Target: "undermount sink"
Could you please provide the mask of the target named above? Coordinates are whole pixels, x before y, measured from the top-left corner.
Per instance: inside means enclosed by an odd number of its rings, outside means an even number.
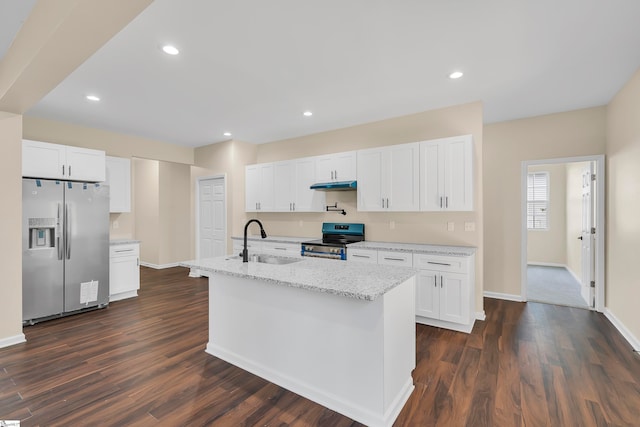
[[[297,258],[276,256],[261,254],[255,254],[248,257],[249,262],[255,262],[268,264],[279,265],[284,265],[302,261],[302,258]],[[226,258],[229,260],[242,260],[242,256],[236,256],[234,257]]]

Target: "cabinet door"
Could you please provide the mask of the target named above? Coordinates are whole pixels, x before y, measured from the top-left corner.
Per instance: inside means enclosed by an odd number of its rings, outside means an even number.
[[[66,179],[66,169],[65,162],[66,152],[65,146],[61,145],[28,140],[22,140],[22,176],[26,177],[39,178]],[[63,168],[65,168],[64,173],[63,175]]]
[[[440,159],[443,158],[442,152],[442,145],[436,141],[420,142],[420,209],[424,211],[437,211],[442,210],[444,205],[441,187],[443,187],[444,173]]]
[[[131,172],[130,159],[106,156],[106,174],[105,181],[110,187],[110,212],[131,212]]]
[[[260,181],[258,199],[258,211],[271,212],[275,211],[274,198],[275,193],[274,182],[274,165],[270,162],[265,164],[259,164],[260,176]]]
[[[440,319],[446,321],[463,324],[468,324],[470,313],[469,300],[469,281],[466,275],[454,273],[441,273],[442,286],[440,289]]]
[[[295,195],[294,200],[294,211],[301,212],[321,212],[325,210],[326,202],[326,192],[315,190],[311,190],[310,186],[316,182],[316,158],[300,158],[295,161],[295,179],[293,183],[294,191]]]
[[[382,192],[383,179],[382,172],[384,161],[384,150],[380,149],[373,149],[369,150],[362,150],[357,153],[357,180],[358,184],[357,193],[357,211],[383,211],[384,196]]]
[[[416,277],[416,315],[437,319],[440,317],[440,276],[437,271],[425,270],[419,270],[419,271]]]
[[[294,185],[295,164],[292,160],[285,162],[278,162],[273,165],[274,187],[278,191],[274,191],[274,197],[273,210],[279,212],[288,212],[293,211],[294,193],[293,183]]]
[[[356,174],[357,169],[356,152],[352,151],[353,152],[349,152],[339,153],[334,156],[334,180],[339,181],[346,181],[355,180],[357,173]]]
[[[100,182],[105,180],[106,169],[105,162],[105,155],[104,151],[88,149],[85,148],[66,146],[66,160],[68,171],[67,170],[68,179],[79,181]]]
[[[387,151],[386,160],[383,165],[383,185],[386,190],[382,192],[385,200],[387,210],[398,211],[418,211],[420,207],[420,194],[419,187],[420,181],[419,166],[420,162],[419,155],[419,145],[416,143],[388,147]]]
[[[473,154],[472,139],[470,135],[459,137],[449,138],[443,148],[444,162],[444,170],[443,191],[445,195],[445,209],[452,211],[469,211],[473,210],[473,175],[472,158]]]
[[[258,205],[260,189],[260,172],[259,165],[251,165],[245,167],[245,212],[256,212],[258,209]]]
[[[136,249],[122,246],[121,251],[131,250],[134,255],[120,256],[110,256],[109,281],[109,294],[114,295],[139,290],[139,260]],[[112,247],[112,254],[114,252]]]

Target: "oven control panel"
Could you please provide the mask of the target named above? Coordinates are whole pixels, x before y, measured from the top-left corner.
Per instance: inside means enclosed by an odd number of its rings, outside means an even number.
[[[342,260],[346,260],[346,248],[344,247],[327,246],[321,245],[305,244],[301,244],[301,256],[315,257],[335,259]]]

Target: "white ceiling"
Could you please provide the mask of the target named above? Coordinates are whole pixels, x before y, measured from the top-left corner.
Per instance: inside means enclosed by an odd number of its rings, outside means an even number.
[[[222,134],[229,130],[235,139],[255,143],[263,143],[479,100],[484,104],[484,123],[489,123],[606,104],[640,66],[639,0],[314,0],[155,0],[147,9],[26,114],[127,133],[187,146],[199,146],[230,139]],[[172,58],[159,50],[165,42],[179,47],[181,54]],[[447,75],[455,69],[466,73],[460,80],[450,80]],[[90,103],[83,97],[92,92],[103,98],[99,103]],[[313,117],[303,117],[304,110],[313,110]]]

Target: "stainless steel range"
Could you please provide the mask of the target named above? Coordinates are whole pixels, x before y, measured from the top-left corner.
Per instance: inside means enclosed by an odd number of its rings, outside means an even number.
[[[364,224],[352,223],[323,223],[322,229],[323,237],[321,240],[317,240],[301,243],[301,252],[302,256],[317,257],[343,260],[347,260],[347,244],[364,241],[365,237],[364,230]]]

